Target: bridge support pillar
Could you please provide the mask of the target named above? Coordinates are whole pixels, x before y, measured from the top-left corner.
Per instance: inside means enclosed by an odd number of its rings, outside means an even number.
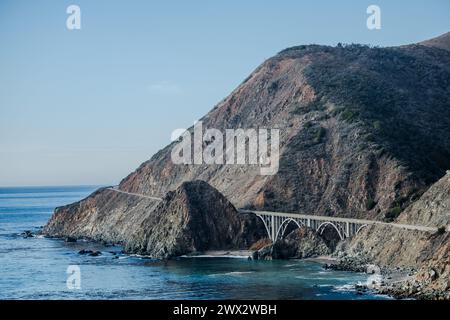
[[[307,220],[307,227],[309,227],[310,229],[311,225],[311,220],[309,217]]]
[[[347,237],[350,237],[350,224],[347,220],[346,225],[346,233]]]
[[[271,239],[274,244],[275,241],[275,218],[272,214],[271,219]]]

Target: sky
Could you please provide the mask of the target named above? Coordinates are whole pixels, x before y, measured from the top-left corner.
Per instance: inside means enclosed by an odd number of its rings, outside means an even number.
[[[178,128],[187,128],[224,98],[261,63],[286,47],[313,43],[335,45],[339,42],[389,46],[418,42],[450,31],[450,0],[410,1],[347,0],[335,1],[194,0],[165,1],[37,0],[0,0],[0,186],[67,185],[113,185],[170,142],[171,133]],[[66,27],[67,7],[74,4],[81,8],[81,30],[70,30]],[[381,30],[368,30],[366,8],[373,3],[381,8]]]

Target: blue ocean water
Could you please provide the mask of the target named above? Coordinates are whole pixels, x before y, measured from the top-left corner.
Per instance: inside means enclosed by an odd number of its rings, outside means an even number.
[[[367,282],[367,275],[361,274],[324,270],[319,263],[297,260],[275,261],[252,261],[236,258],[183,258],[167,261],[157,261],[137,256],[122,254],[120,247],[105,247],[96,243],[80,241],[73,243],[67,243],[62,240],[40,237],[24,238],[19,234],[26,230],[36,231],[47,222],[55,207],[82,199],[97,188],[90,186],[69,187],[30,187],[0,188],[0,299],[387,299],[371,293],[359,294],[354,290],[354,284]],[[75,289],[67,287],[67,269],[69,265],[79,266],[80,274],[80,289]],[[100,250],[102,254],[96,257],[77,254],[80,249]]]

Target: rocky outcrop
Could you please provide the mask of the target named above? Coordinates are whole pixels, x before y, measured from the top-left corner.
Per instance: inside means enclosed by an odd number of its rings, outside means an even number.
[[[43,233],[50,236],[61,237],[86,238],[95,240],[119,243],[124,245],[126,252],[136,252],[158,258],[167,258],[204,250],[245,249],[264,235],[264,227],[256,216],[245,214],[239,214],[233,205],[219,192],[203,181],[184,182],[177,190],[168,193],[160,203],[153,200],[122,194],[106,189],[98,191],[94,197],[90,197],[78,203],[56,209],[55,213],[44,228]],[[121,210],[117,210],[116,201],[123,197],[128,197],[127,202],[129,215],[124,217]],[[85,210],[92,200],[98,203],[105,201],[102,206],[103,210]],[[106,196],[110,197],[107,203]],[[116,210],[107,210],[112,207]]]
[[[154,211],[136,227],[136,231],[131,238],[125,242],[125,250],[129,252],[137,252],[159,258],[168,258],[181,255],[209,250],[246,249],[254,242],[262,237],[265,231],[262,223],[256,216],[247,214],[239,214],[235,208],[223,195],[203,181],[184,182],[177,190],[168,193]]]
[[[254,252],[253,258],[262,260],[273,259],[306,258],[329,254],[331,250],[327,246],[322,238],[314,231],[306,227],[302,227],[294,230],[282,239],[272,244],[267,245]]]

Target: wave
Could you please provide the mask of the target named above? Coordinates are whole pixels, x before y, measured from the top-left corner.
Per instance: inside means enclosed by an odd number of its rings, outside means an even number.
[[[249,274],[255,273],[255,271],[230,271],[232,272],[218,273],[211,274],[208,276],[213,276],[211,277],[218,276],[239,276]]]
[[[333,287],[332,291],[337,292],[346,292],[355,291],[355,284],[345,284],[343,285],[337,285],[333,286]]]

